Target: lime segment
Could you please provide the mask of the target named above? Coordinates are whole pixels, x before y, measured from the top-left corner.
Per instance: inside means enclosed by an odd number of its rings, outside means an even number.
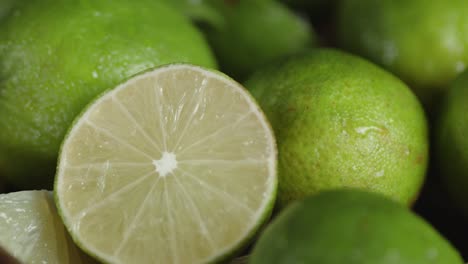
[[[51,193],[47,191],[23,191],[19,192],[6,194],[0,194],[0,245],[23,263],[50,263],[75,264],[96,263],[81,252],[73,243],[66,231],[57,213]]]

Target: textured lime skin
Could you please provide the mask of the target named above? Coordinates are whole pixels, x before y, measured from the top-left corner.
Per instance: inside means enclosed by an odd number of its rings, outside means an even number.
[[[341,187],[358,187],[382,193],[404,204],[409,204],[415,200],[424,179],[428,157],[428,136],[426,120],[421,106],[416,98],[404,84],[392,75],[363,59],[335,50],[319,49],[287,60],[277,65],[273,65],[256,73],[245,85],[258,100],[275,131],[279,154],[279,203],[283,204],[326,189]]]
[[[457,78],[450,88],[446,96],[441,112],[437,130],[437,161],[441,170],[441,177],[454,200],[468,215],[468,137],[467,139],[468,131],[468,72],[465,72]]]
[[[212,6],[222,14],[225,20],[222,26],[218,27],[210,27],[205,30],[207,38],[224,71],[238,80],[243,80],[254,71],[260,67],[274,60],[294,54],[314,44],[315,40],[315,35],[313,30],[307,22],[292,12],[279,2],[257,0],[225,1],[211,0]]]
[[[464,0],[414,0],[410,1],[402,0],[343,0],[340,5],[338,15],[338,33],[341,45],[350,50],[366,57],[390,70],[409,84],[424,102],[429,103],[450,84],[457,74],[463,70],[468,62],[468,2]]]
[[[0,174],[4,174],[19,187],[51,187],[59,146],[66,130],[73,119],[89,101],[104,90],[114,86],[122,80],[138,72],[158,65],[176,62],[188,62],[208,67],[216,67],[213,57],[200,33],[181,14],[157,1],[148,0],[133,2],[122,0],[113,1],[71,0],[23,1],[0,26],[0,132]]]
[[[354,190],[334,190],[310,197],[303,201],[295,203],[281,213],[263,233],[254,249],[249,264],[278,264],[301,263],[344,264],[462,264],[463,262],[459,254],[440,234],[421,218],[411,212],[406,208],[395,202],[375,194]]]

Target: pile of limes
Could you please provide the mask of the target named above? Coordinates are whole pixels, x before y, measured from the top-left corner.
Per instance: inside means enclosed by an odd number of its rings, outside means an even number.
[[[439,1],[345,0],[328,1],[280,0],[139,0],[0,0],[0,263],[168,263],[336,264],[461,264],[468,255],[466,226],[468,209],[468,71],[463,73],[468,63],[468,3],[462,0]]]

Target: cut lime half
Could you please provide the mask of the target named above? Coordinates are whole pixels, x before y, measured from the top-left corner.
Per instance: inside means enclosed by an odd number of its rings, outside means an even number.
[[[117,263],[203,263],[221,260],[242,247],[268,217],[271,212],[275,198],[277,184],[276,163],[276,147],[273,132],[263,113],[247,91],[237,83],[223,74],[191,65],[177,64],[159,68],[140,74],[101,96],[87,108],[75,122],[62,145],[56,178],[55,189],[59,211],[75,242],[86,251],[104,262]]]

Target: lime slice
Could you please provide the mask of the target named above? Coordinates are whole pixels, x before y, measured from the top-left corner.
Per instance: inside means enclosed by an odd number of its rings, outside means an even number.
[[[47,191],[23,191],[19,192],[6,194],[0,194],[0,245],[13,256],[17,258],[23,263],[51,263],[70,264],[95,263],[75,246],[67,233],[63,225],[55,207],[53,198],[51,193]]]
[[[58,207],[65,224],[77,244],[86,251],[104,262],[113,263],[202,263],[220,260],[233,254],[244,245],[271,213],[275,197],[277,184],[276,165],[276,146],[272,130],[263,113],[247,91],[231,79],[217,72],[190,65],[176,64],[152,70],[135,77],[106,93],[91,104],[75,122],[62,145],[55,185]]]

